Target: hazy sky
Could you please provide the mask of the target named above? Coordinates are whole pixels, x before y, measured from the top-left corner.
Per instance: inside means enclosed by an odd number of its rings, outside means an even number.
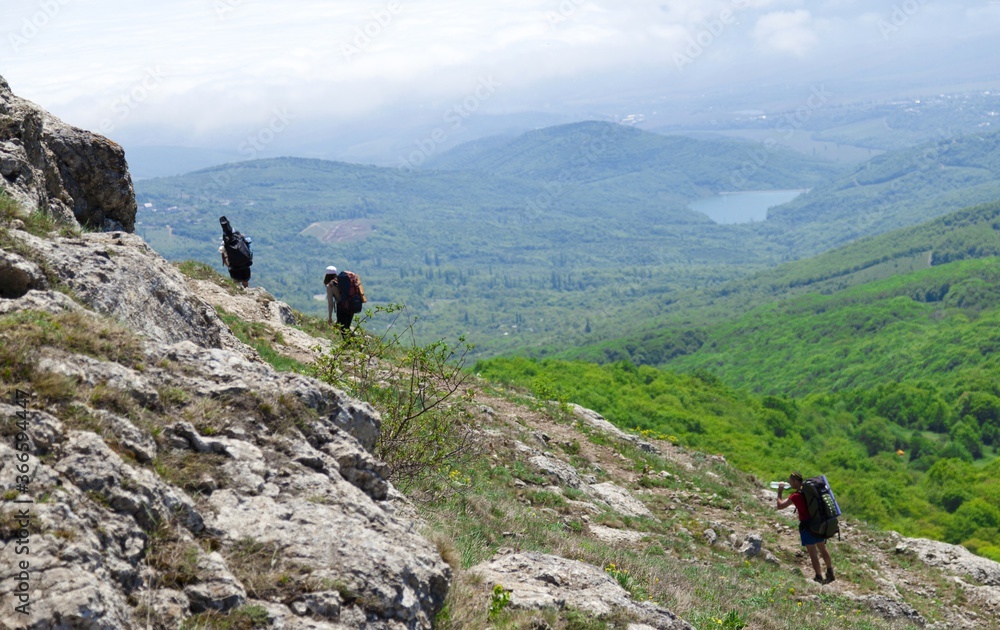
[[[477,116],[525,111],[623,116],[640,103],[699,93],[723,92],[755,83],[794,85],[810,86],[866,80],[872,89],[890,79],[932,83],[938,77],[958,82],[999,81],[1000,4],[994,0],[664,0],[652,2],[619,0],[513,0],[478,2],[450,0],[336,0],[163,0],[153,3],[118,0],[5,0],[0,7],[0,72],[15,91],[71,123],[134,144],[230,143],[249,138],[272,141],[284,133],[305,137],[318,124],[349,130],[362,142],[366,128],[418,113],[443,125]]]

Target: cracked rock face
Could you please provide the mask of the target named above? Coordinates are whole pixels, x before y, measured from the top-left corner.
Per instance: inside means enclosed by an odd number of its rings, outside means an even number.
[[[34,309],[52,313],[83,310],[98,326],[104,318],[116,320],[142,338],[141,362],[125,365],[47,345],[31,357],[35,372],[72,383],[79,394],[71,408],[32,409],[26,454],[31,471],[31,548],[30,616],[16,617],[12,606],[0,606],[0,627],[128,629],[142,627],[150,614],[165,628],[197,613],[228,612],[253,604],[278,628],[430,628],[447,595],[453,574],[435,545],[420,536],[405,498],[386,480],[386,466],[371,453],[382,426],[377,411],[324,383],[304,375],[275,371],[233,335],[209,306],[193,295],[183,277],[137,237],[119,232],[47,240],[14,230],[24,256],[0,250],[0,260],[26,279],[27,290],[0,299],[0,314]],[[3,505],[0,515],[0,602],[12,602],[17,594],[17,532]],[[7,493],[17,487],[16,454],[10,432],[18,408],[0,403],[5,439],[0,440],[0,491]],[[87,392],[103,391],[129,403],[121,408],[101,408]],[[77,300],[48,289],[42,267],[68,285]],[[292,583],[276,594],[271,586],[287,579]]]
[[[87,226],[93,229],[134,231],[136,204],[133,187],[122,147],[103,136],[68,125],[31,102],[14,95],[6,81],[0,76],[0,186],[30,211],[39,208],[46,209],[53,217]]]
[[[897,546],[896,553],[912,553],[925,563],[931,566],[938,566],[946,569],[953,573],[967,575],[983,585],[996,587],[1000,585],[1000,563],[980,556],[976,556],[963,547],[942,542],[924,539],[904,538]]]
[[[180,272],[151,249],[140,237],[120,232],[84,234],[77,238],[42,239],[23,232],[16,232],[15,236],[28,247],[89,307],[101,314],[110,316],[153,342],[170,343],[188,340],[203,347],[241,350],[241,345],[210,307],[190,293]]]
[[[515,609],[540,610],[548,608],[577,610],[598,618],[607,617],[617,613],[624,613],[651,627],[663,630],[694,630],[692,626],[667,609],[648,602],[635,602],[613,577],[598,567],[584,563],[538,552],[510,552],[499,554],[489,561],[472,568],[492,588],[498,584],[510,593],[510,606]]]

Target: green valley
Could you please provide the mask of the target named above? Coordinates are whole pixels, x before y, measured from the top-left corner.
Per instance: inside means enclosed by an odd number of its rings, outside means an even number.
[[[760,145],[738,140],[663,136],[609,123],[579,123],[534,131],[512,138],[494,137],[462,145],[429,161],[433,169],[390,168],[291,158],[240,162],[176,177],[137,181],[139,233],[168,258],[217,263],[218,216],[224,214],[256,240],[255,281],[303,312],[319,314],[322,271],[329,263],[361,273],[371,304],[403,303],[420,319],[416,332],[424,341],[463,334],[476,344],[478,356],[580,346],[646,332],[697,290],[721,305],[728,290],[741,309],[745,292],[730,281],[831,246],[919,223],[954,208],[1000,197],[998,135],[977,135],[886,153],[845,174],[843,167],[772,147],[760,159]],[[796,200],[773,209],[766,222],[719,225],[687,207],[691,202],[725,191],[810,188]],[[878,263],[818,258],[813,265],[799,268],[804,278],[773,279],[812,291],[814,279],[843,263],[863,277]],[[920,266],[916,249],[907,262],[898,257],[883,264]],[[845,282],[831,275],[829,287]]]
[[[529,389],[537,395],[592,407],[619,425],[670,437],[699,450],[722,453],[738,466],[766,478],[782,478],[790,469],[826,475],[838,485],[842,508],[882,527],[961,544],[982,555],[1000,560],[1000,379],[1000,234],[1000,202],[966,209],[918,226],[863,240],[812,259],[791,263],[712,290],[693,293],[669,306],[672,311],[660,321],[663,329],[587,348],[566,350],[561,356],[598,360],[604,363],[560,359],[500,358],[478,362],[475,369],[487,377]]]
[[[686,207],[693,200],[733,188],[729,176],[744,164],[753,145],[744,141],[673,138],[604,123],[583,123],[534,132],[491,155],[503,165],[489,163],[471,147],[456,149],[463,162],[480,170],[422,170],[387,168],[291,158],[252,161],[208,169],[177,177],[136,182],[140,208],[137,232],[168,259],[196,259],[219,267],[217,217],[226,214],[236,227],[255,238],[254,281],[300,310],[317,314],[325,307],[312,296],[321,293],[322,269],[331,264],[360,273],[372,304],[403,303],[421,319],[417,332],[424,340],[465,334],[484,355],[555,342],[576,331],[616,330],[634,314],[619,307],[623,300],[648,300],[654,308],[662,296],[684,289],[712,284],[779,263],[781,254],[765,238],[734,225],[718,225]],[[774,155],[768,168],[758,170],[747,184],[756,188],[808,188],[843,170],[826,162],[805,160],[790,151]]]

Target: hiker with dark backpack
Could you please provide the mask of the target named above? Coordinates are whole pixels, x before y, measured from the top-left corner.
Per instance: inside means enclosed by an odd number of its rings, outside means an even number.
[[[367,300],[360,279],[357,274],[345,270],[338,273],[335,266],[327,267],[327,272],[323,282],[327,288],[328,310],[328,323],[333,309],[331,302],[336,302],[337,322],[344,331],[349,330],[354,316],[363,310],[363,305]]]
[[[223,264],[229,271],[230,277],[243,287],[247,289],[251,274],[251,267],[253,263],[252,238],[233,230],[226,216],[222,216],[219,220],[223,231],[222,244],[219,248]]]
[[[824,513],[831,501],[835,507],[836,502],[824,477],[810,478],[806,484],[800,472],[791,472],[788,483],[795,491],[785,500],[782,496],[785,486],[783,482],[778,485],[777,509],[781,510],[793,505],[798,513],[800,540],[808,552],[815,575],[813,579],[822,585],[835,581],[831,558],[825,544],[825,539],[838,532],[836,518],[839,514],[839,506],[836,510],[836,516],[828,518]],[[826,491],[831,499],[826,501],[821,497],[823,490],[816,487],[821,479]],[[826,566],[825,577],[821,570],[820,555]]]
[[[326,267],[323,281],[325,288],[328,307],[328,324],[333,324],[333,314],[337,307],[337,304],[340,300],[338,277],[338,271],[336,267],[331,265]],[[340,322],[340,317],[338,312],[338,325]]]

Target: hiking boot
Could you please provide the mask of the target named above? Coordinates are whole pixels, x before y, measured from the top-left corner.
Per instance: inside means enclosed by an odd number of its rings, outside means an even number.
[[[828,567],[826,573],[825,582],[823,583],[830,583],[834,581],[835,579],[834,573],[832,569]]]
[[[826,583],[826,581],[820,574],[816,574],[813,579],[816,582],[821,585]]]

